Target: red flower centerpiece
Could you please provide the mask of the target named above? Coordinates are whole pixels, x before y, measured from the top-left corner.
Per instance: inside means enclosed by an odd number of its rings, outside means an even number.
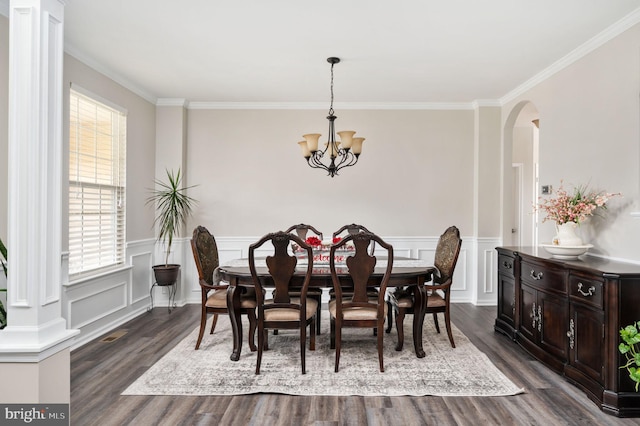
[[[310,236],[312,237],[308,237],[305,241],[307,244],[315,248],[320,247],[322,244],[322,242],[318,237],[314,236]]]

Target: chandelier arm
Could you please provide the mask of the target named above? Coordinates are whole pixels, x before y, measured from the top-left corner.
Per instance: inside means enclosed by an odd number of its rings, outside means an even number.
[[[348,164],[344,164],[349,160],[350,160],[348,154],[344,149],[340,149],[336,158],[338,160],[336,166],[339,169],[348,166]]]
[[[328,170],[328,167],[323,163],[319,160],[322,158],[322,152],[318,151],[317,152],[307,159],[309,167],[316,168],[327,170]]]

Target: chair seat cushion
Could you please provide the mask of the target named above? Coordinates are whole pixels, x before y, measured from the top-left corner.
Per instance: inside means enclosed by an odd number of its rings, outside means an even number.
[[[377,304],[371,303],[371,307],[358,307],[346,308],[342,310],[344,320],[377,320]],[[336,300],[329,301],[329,310],[331,317],[336,318]],[[387,305],[383,304],[384,311],[384,315],[387,316]]]
[[[227,289],[220,289],[209,293],[205,306],[213,308],[227,308]],[[241,308],[249,308],[247,309],[255,308],[256,306],[255,292],[253,291],[246,294],[241,295]]]
[[[264,317],[265,321],[297,321],[300,317],[300,312],[298,309],[288,308],[273,308],[264,310]],[[306,319],[308,319],[315,315],[318,306],[316,300],[308,298],[306,304]],[[291,298],[291,303],[295,304],[300,303],[299,299],[295,299]],[[265,307],[270,304],[273,304],[273,300],[267,300],[265,303]]]
[[[414,305],[414,301],[412,297],[402,297],[398,299],[397,300],[397,306],[401,308],[412,308]]]
[[[429,295],[427,301],[427,308],[434,308],[445,307],[446,303],[444,299],[437,293],[432,293],[434,294]],[[413,297],[402,297],[397,300],[397,306],[401,308],[413,308],[414,304],[414,300]]]
[[[437,293],[432,293],[434,294],[429,295],[427,301],[427,307],[430,308],[446,307],[446,303],[444,299]]]

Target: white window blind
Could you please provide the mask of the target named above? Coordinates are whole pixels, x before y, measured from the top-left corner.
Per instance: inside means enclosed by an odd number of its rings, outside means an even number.
[[[124,263],[125,225],[125,215],[126,117],[125,113],[76,90],[71,89],[70,100],[69,189],[69,275],[77,275]]]

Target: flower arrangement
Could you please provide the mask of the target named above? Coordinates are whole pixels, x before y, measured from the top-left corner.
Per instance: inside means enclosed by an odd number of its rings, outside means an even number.
[[[330,245],[328,242],[323,243],[321,239],[316,236],[312,236],[305,239],[305,242],[312,247],[314,251],[313,260],[314,264],[328,265],[330,259],[329,255]],[[294,253],[300,261],[306,261],[306,254],[304,250],[300,248],[297,244],[293,243],[292,245]],[[335,261],[340,264],[346,262],[346,255],[342,253],[335,255]],[[343,252],[347,252],[353,250],[353,246],[346,245],[340,249]],[[332,243],[335,244],[341,241],[342,237],[333,237]]]
[[[319,248],[323,244],[321,240],[316,236],[312,236],[307,238],[306,238],[305,242],[309,245],[315,248]],[[341,241],[341,237],[333,237],[332,241],[333,245]]]
[[[317,236],[312,236],[307,238],[306,238],[305,242],[309,245],[313,247],[316,247],[321,246],[322,242]]]
[[[587,185],[575,186],[573,194],[570,194],[562,187],[562,181],[556,197],[543,200],[535,208],[544,211],[547,215],[542,221],[553,220],[559,225],[570,222],[574,222],[579,224],[595,213],[598,208],[606,209],[606,204],[611,198],[622,194],[618,193],[609,193],[601,191],[600,192],[588,189]]]

